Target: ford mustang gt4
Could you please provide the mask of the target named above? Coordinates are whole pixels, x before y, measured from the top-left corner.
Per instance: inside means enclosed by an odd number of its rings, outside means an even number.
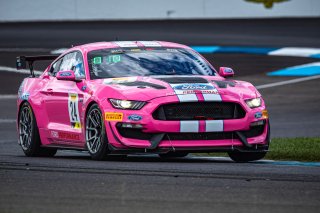
[[[188,153],[203,152],[227,152],[233,161],[240,162],[258,160],[264,157],[268,150],[270,138],[270,131],[268,115],[264,101],[257,89],[251,83],[229,79],[235,74],[231,68],[221,66],[218,72],[203,56],[187,46],[170,42],[150,41],[117,41],[93,43],[74,47],[60,55],[24,56],[17,57],[17,69],[30,68],[31,76],[24,79],[18,91],[18,101],[17,123],[19,142],[26,156],[52,156],[60,149],[87,150],[93,159],[101,160],[111,155],[124,155],[132,153],[151,153],[158,154],[162,157],[185,157]],[[51,60],[52,62],[41,75],[35,76],[32,63],[39,60]]]

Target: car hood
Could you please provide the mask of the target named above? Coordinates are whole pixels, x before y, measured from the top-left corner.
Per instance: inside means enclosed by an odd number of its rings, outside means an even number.
[[[254,98],[261,95],[259,93],[252,84],[244,81],[228,80],[219,76],[153,76],[151,77],[133,77],[113,78],[94,80],[94,85],[96,92],[105,97],[107,96],[111,98],[130,100],[150,101],[150,100],[161,97],[179,94],[201,93],[209,93],[213,90],[215,94],[219,94],[224,99],[247,99]]]

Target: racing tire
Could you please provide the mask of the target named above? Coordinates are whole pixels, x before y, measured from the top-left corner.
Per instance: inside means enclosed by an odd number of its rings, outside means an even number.
[[[228,154],[231,159],[236,162],[242,163],[246,162],[259,160],[264,158],[267,153],[267,151],[261,151],[259,152],[229,152]],[[270,127],[270,122],[268,119],[268,127],[267,131],[268,131],[266,139],[266,146],[265,150],[268,150],[271,141],[270,134],[271,136]]]
[[[267,153],[268,152],[229,152],[228,154],[231,159],[236,162],[242,163],[246,162],[259,160],[263,158],[264,158]]]
[[[162,158],[180,158],[185,157],[190,153],[184,152],[167,152],[169,153],[160,154],[158,155]]]
[[[19,143],[20,144],[25,155],[29,157],[52,157],[56,154],[57,150],[58,149],[50,148],[45,148],[41,147],[41,143],[38,126],[32,109],[29,103],[25,101],[20,108],[18,120]]]
[[[97,104],[93,104],[89,109],[87,114],[86,117],[86,127],[85,134],[86,142],[86,146],[90,155],[93,160],[103,160],[107,159],[109,151],[108,146],[108,141],[106,133],[106,130],[101,110],[100,109]]]

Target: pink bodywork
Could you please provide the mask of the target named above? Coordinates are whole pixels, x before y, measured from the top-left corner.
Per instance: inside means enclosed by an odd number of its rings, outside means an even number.
[[[86,79],[78,82],[74,81],[59,80],[52,76],[48,75],[49,66],[39,78],[26,78],[21,85],[19,89],[18,110],[24,101],[28,101],[34,112],[39,130],[42,145],[85,149],[85,123],[86,113],[89,107],[93,103],[97,103],[103,114],[112,112],[119,113],[123,113],[123,117],[122,121],[110,121],[105,120],[105,126],[109,144],[116,148],[123,149],[133,149],[138,148],[147,149],[150,145],[150,141],[122,137],[115,126],[118,122],[141,124],[143,127],[143,132],[150,133],[169,133],[192,132],[196,133],[207,132],[219,132],[244,131],[250,129],[250,123],[262,120],[266,121],[265,129],[261,135],[247,139],[249,144],[266,144],[268,132],[268,119],[263,117],[256,118],[255,114],[266,109],[263,99],[261,106],[253,109],[249,108],[244,100],[255,98],[261,96],[254,86],[248,82],[231,80],[236,85],[232,87],[221,88],[211,80],[222,81],[226,79],[218,75],[216,76],[198,76],[207,80],[217,90],[217,94],[206,94],[196,93],[196,99],[191,101],[200,102],[211,100],[223,101],[239,103],[246,112],[245,117],[240,119],[220,120],[174,121],[167,121],[155,120],[151,115],[160,105],[170,103],[177,103],[181,101],[173,88],[166,82],[150,77],[136,77],[135,80],[144,81],[166,87],[166,89],[158,89],[147,87],[142,89],[137,87],[120,85],[116,83],[108,83],[104,79],[90,80],[89,69],[87,61],[87,53],[93,50],[108,48],[120,48],[115,42],[100,42],[75,47],[70,49],[60,56],[57,60],[65,54],[72,51],[77,50],[83,54],[84,65],[86,74]],[[243,146],[242,142],[238,139],[210,140],[177,140],[171,141],[166,137],[159,143],[158,148],[187,148],[191,149],[239,146]],[[122,110],[113,108],[108,99],[110,98],[129,100],[147,101],[147,104],[140,110]],[[70,94],[77,94],[77,97],[73,99],[77,105],[79,114],[80,124],[79,126],[70,125],[69,108]],[[183,45],[167,42],[158,42],[162,47],[181,48],[191,48]],[[129,119],[129,115],[136,115],[141,116],[142,120],[134,121]],[[137,46],[144,47],[142,43],[137,42]]]

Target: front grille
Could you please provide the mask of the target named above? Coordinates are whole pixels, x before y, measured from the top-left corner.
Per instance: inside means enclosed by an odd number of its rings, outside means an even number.
[[[217,140],[230,139],[234,138],[235,139],[239,139],[236,133],[234,132],[204,132],[202,133],[167,133],[165,137],[164,138],[165,140],[169,139],[173,141],[176,140]],[[154,134],[155,133],[145,133],[140,129],[121,128],[120,126],[117,126],[117,129],[122,137],[135,139],[146,140],[150,140]],[[251,127],[250,130],[244,131],[239,131],[247,138],[255,137],[260,135],[263,133],[265,126],[265,124],[260,126]]]
[[[241,106],[237,103],[225,102],[187,102],[185,103],[176,103],[163,105],[158,108],[153,114],[153,118],[156,120],[218,120],[235,119],[239,119],[245,117],[245,112]]]

